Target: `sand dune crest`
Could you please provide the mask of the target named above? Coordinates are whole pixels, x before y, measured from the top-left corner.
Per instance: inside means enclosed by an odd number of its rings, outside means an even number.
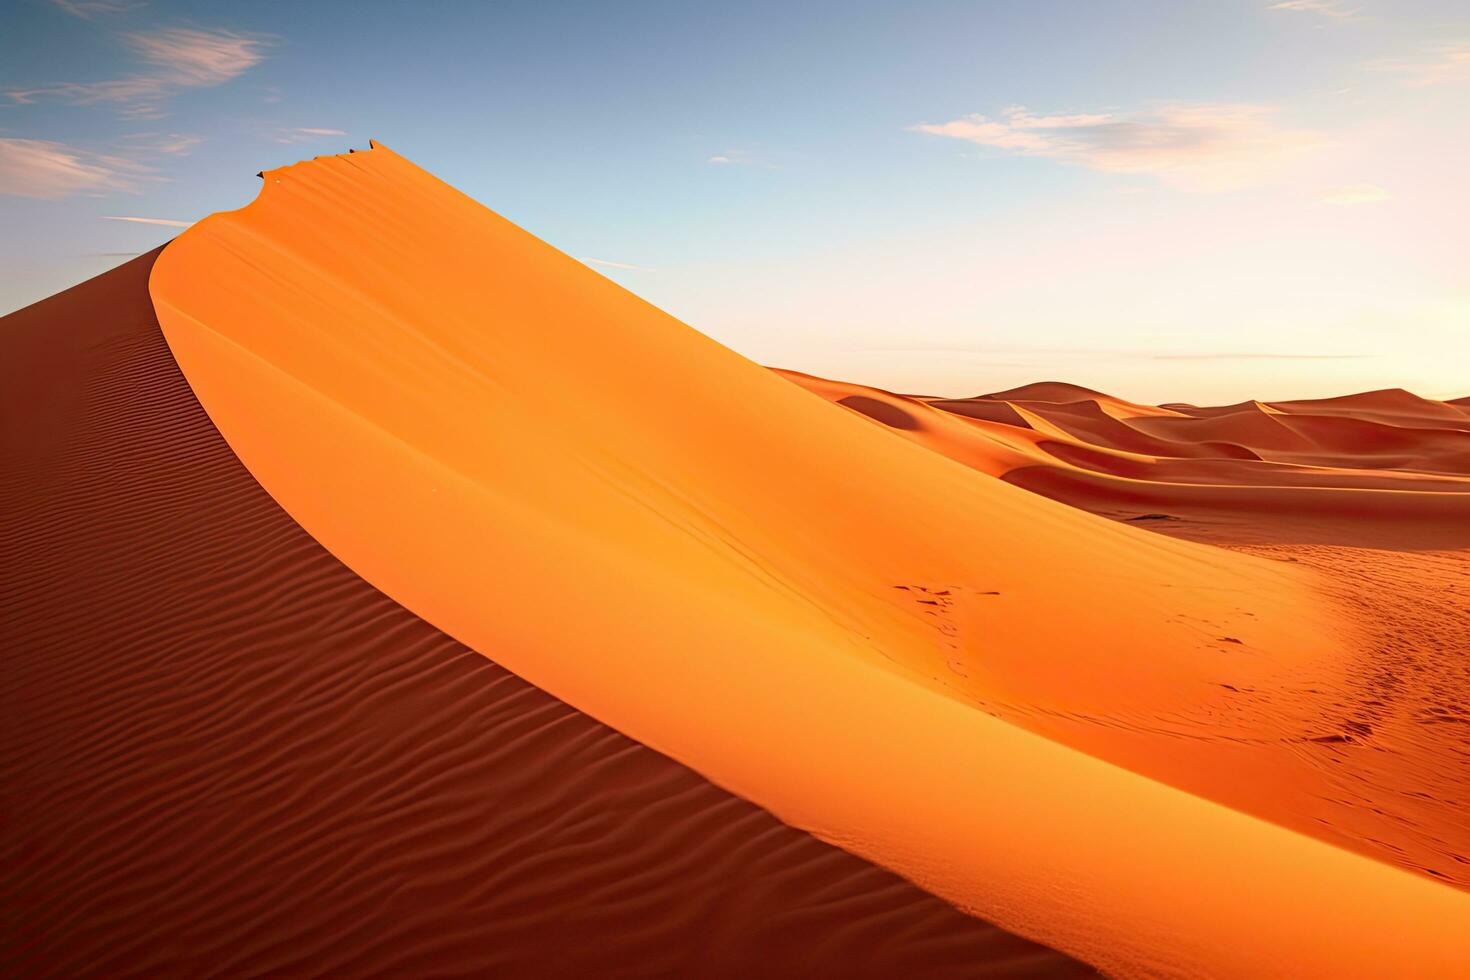
[[[1470,944],[1454,930],[1470,913],[1470,896],[1113,766],[990,716],[985,701],[1011,699],[1039,669],[1059,703],[1104,688],[1123,712],[1147,712],[1249,651],[1263,671],[1329,656],[1332,611],[1315,575],[1299,567],[1146,534],[1016,488],[905,438],[932,435],[924,413],[865,392],[889,421],[831,405],[709,341],[455,192],[386,148],[266,172],[264,193],[249,208],[200,221],[164,252],[149,286],[169,344],[206,410],[252,474],[306,530],[367,581],[472,648],[496,652],[515,673],[813,833],[893,869],[961,906],[1121,973],[1365,976],[1470,971]],[[1004,453],[1026,453],[1025,429],[949,415]]]

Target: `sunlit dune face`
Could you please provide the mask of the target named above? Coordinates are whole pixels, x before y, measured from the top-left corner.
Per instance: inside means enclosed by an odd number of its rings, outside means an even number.
[[[990,976],[1049,978],[1096,975],[1087,965],[1008,933],[733,796],[664,755],[611,730],[448,637],[352,573],[294,523],[239,462],[206,416],[164,343],[147,290],[156,250],[0,322],[0,389],[6,396],[0,511],[26,528],[0,545],[7,736],[3,793],[27,805],[8,810],[0,840],[0,955],[10,975],[189,976],[200,974],[602,977],[617,963],[636,973],[695,976]]]
[[[213,216],[185,232],[160,258],[149,287],[169,344],[206,410],[255,477],[316,540],[382,591],[473,648],[494,649],[515,673],[796,824],[896,870],[957,904],[1120,973],[1378,975],[1395,970],[1435,974],[1470,966],[1470,951],[1453,928],[1470,910],[1465,893],[1238,812],[1222,786],[1184,786],[1186,769],[1215,760],[1186,750],[1233,689],[1281,685],[1359,648],[1361,635],[1312,569],[1155,535],[1007,483],[1036,467],[1092,481],[1105,475],[1059,464],[1037,442],[1128,439],[1136,457],[1170,439],[1134,426],[1189,420],[1183,412],[1017,401],[1007,407],[1026,427],[953,413],[917,400],[810,379],[815,395],[704,338],[382,148],[265,173],[265,192],[246,210]],[[1267,711],[1238,716],[1230,738],[1281,737],[1287,721]],[[1141,484],[1106,488],[1117,505],[1170,516]],[[1092,727],[1064,730],[1081,713]]]
[[[792,381],[852,409],[869,402],[927,420],[902,434],[941,454],[1060,501],[1172,536],[1207,541],[1318,569],[1341,612],[1341,648],[1299,664],[1262,661],[1246,636],[1229,635],[1200,618],[1201,639],[1238,656],[1209,665],[1193,684],[1170,691],[1144,715],[1128,712],[1104,678],[1057,677],[1044,663],[995,654],[985,657],[986,684],[971,690],[1020,724],[1170,782],[1436,879],[1470,887],[1464,868],[1470,845],[1456,802],[1470,792],[1459,758],[1455,704],[1470,695],[1470,681],[1460,663],[1470,605],[1462,598],[1470,566],[1470,427],[1459,407],[1396,390],[1291,402],[1151,409],[1067,385],[1043,384],[973,400],[915,399],[789,373]],[[954,617],[957,601],[946,594],[933,614]]]

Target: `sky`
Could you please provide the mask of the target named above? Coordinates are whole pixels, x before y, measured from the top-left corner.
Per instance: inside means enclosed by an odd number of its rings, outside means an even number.
[[[144,0],[5,0],[0,18],[0,313],[21,308],[170,239],[194,219],[249,203],[259,188],[256,171],[379,141],[708,335],[760,362],[911,393],[971,395],[1041,380],[1066,380],[1140,401],[1210,403],[1321,396],[1395,386],[1442,399],[1470,394],[1470,4],[1456,0],[1002,0],[990,2],[757,2],[241,3]]]

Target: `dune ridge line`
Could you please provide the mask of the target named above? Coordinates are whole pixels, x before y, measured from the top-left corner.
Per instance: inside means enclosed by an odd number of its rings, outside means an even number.
[[[168,343],[209,416],[257,480],[305,529],[352,569],[423,618],[542,688],[814,834],[896,871],[965,909],[1123,975],[1355,976],[1470,972],[1470,896],[1149,780],[1000,721],[975,708],[990,650],[1088,671],[1126,655],[1157,667],[1136,697],[1196,674],[1200,617],[1273,659],[1311,658],[1330,642],[1329,615],[1308,571],[1147,534],[1049,501],[907,442],[725,350],[378,145],[373,150],[269,171],[254,204],[200,221],[163,251],[149,286]],[[938,626],[918,592],[950,596],[958,612]]]

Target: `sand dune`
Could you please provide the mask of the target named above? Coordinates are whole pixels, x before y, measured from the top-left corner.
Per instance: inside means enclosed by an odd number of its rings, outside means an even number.
[[[890,873],[815,839],[540,691],[426,623],[350,572],[294,523],[240,465],[199,406],[166,347],[146,292],[156,252],[0,321],[4,531],[0,569],[0,658],[6,678],[0,855],[0,971],[9,976],[399,975],[634,976],[1067,976],[1092,972],[1080,964],[964,914]]]
[[[1325,576],[1309,567],[1146,533],[999,480],[1034,471],[1105,482],[1056,494],[1138,494],[1160,486],[1062,463],[1039,444],[1057,438],[1114,453],[1189,444],[1139,427],[1181,412],[1045,389],[1008,402],[1025,428],[879,392],[817,385],[824,400],[718,346],[381,148],[264,173],[264,192],[250,207],[200,221],[165,250],[151,273],[150,293],[172,353],[231,449],[281,506],[337,559],[412,612],[539,687],[815,835],[891,869],[960,907],[1122,975],[1305,976],[1453,975],[1470,971],[1470,894],[1291,829],[1291,816],[1189,781],[1200,765],[1234,765],[1230,749],[1282,734],[1269,697],[1252,698],[1214,740],[1194,736],[1218,720],[1231,689],[1278,692],[1313,676],[1338,682],[1374,649]],[[1445,528],[1461,516],[1456,493],[1354,490],[1362,495],[1405,493]],[[1336,488],[1265,487],[1316,509]],[[1078,722],[1101,703],[1106,714],[1081,737]],[[1334,729],[1312,744],[1343,746],[1353,734]],[[1297,770],[1275,770],[1285,794]]]
[[[1052,413],[1040,402],[919,399],[783,372],[790,380],[848,408],[859,396],[916,420],[896,434],[982,472],[1137,527],[1254,552],[1322,570],[1321,590],[1339,604],[1343,649],[1325,658],[1266,665],[1242,648],[1243,662],[1213,667],[1215,674],[1139,712],[1101,682],[1061,696],[1053,671],[1017,663],[1008,694],[988,702],[1004,717],[1104,758],[1306,833],[1443,881],[1470,888],[1470,829],[1461,812],[1470,787],[1460,705],[1470,699],[1470,672],[1463,655],[1470,633],[1470,464],[1450,473],[1386,466],[1371,433],[1388,431],[1414,463],[1430,458],[1438,442],[1461,434],[1425,424],[1444,413],[1410,396],[1344,398],[1331,403],[1404,409],[1398,426],[1346,417],[1290,415],[1289,408],[1313,403],[1249,403],[1218,409],[1171,406],[1191,418],[1137,415],[1129,422],[1190,448],[1193,452],[1157,457],[1120,448],[1117,441],[1086,442],[1038,419],[1083,416],[1069,400]],[[1222,437],[1256,448],[1262,457],[1317,456],[1338,464],[1320,466],[1208,454]],[[1351,436],[1366,431],[1361,454],[1353,455]],[[970,410],[977,405],[998,406],[984,415]],[[1310,439],[1314,426],[1332,438]],[[1005,409],[1020,421],[1005,425]]]
[[[1380,421],[1395,425],[1423,426],[1432,421],[1448,427],[1464,430],[1470,428],[1452,404],[1424,398],[1402,389],[1385,389],[1332,398],[1273,402],[1273,407],[1287,414],[1336,416],[1364,420]]]
[[[981,396],[970,400],[1005,401],[1036,401],[1060,403],[1076,402],[1089,399],[1107,397],[1100,392],[1081,386],[1063,382],[1036,382],[1010,389]]]
[[[1171,404],[1162,412],[1103,395],[1076,401],[1080,389],[1050,383],[1018,389],[1027,400],[915,398],[781,371],[788,379],[835,402],[856,396],[880,401],[921,421],[905,435],[936,452],[1044,495],[1109,517],[1126,518],[1161,511],[1188,524],[1192,536],[1214,540],[1362,545],[1392,548],[1458,548],[1470,545],[1470,433],[1453,420],[1457,407],[1391,391],[1306,402],[1246,403],[1216,408]],[[1353,417],[1344,406],[1364,405],[1367,417]],[[1039,390],[1064,400],[1048,403],[1034,397]]]

